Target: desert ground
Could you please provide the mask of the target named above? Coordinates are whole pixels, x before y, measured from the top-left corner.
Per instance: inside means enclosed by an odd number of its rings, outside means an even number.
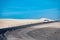
[[[6,32],[5,35],[7,39],[8,40],[60,40],[60,28],[59,24],[60,26],[60,22],[52,22],[54,23],[50,23],[39,25],[37,25],[33,26],[33,24],[30,28],[29,25],[27,28],[19,29],[11,31]]]
[[[12,30],[12,31],[6,31],[4,34],[0,34],[0,36],[1,38],[0,39],[3,39],[3,40],[60,40],[60,21],[54,21],[54,22],[44,22],[44,20],[39,20],[39,19],[29,19],[29,20],[28,19],[25,19],[25,20],[16,20],[15,18],[13,21],[12,19],[8,19],[7,21],[6,19],[3,20],[3,19],[0,20],[0,29],[2,29],[2,28],[9,28],[9,27],[13,27],[15,26],[18,27],[18,26],[22,26],[22,25],[35,24],[35,25],[31,25],[31,27],[29,26],[28,27],[25,26],[26,28],[22,28],[22,29],[16,29],[16,30]],[[43,22],[41,23],[41,22]],[[4,36],[3,35],[4,35]],[[3,37],[2,37],[3,36]]]

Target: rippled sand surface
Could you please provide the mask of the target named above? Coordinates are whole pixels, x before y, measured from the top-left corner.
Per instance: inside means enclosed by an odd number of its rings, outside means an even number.
[[[29,27],[29,26],[26,28],[20,29],[9,31],[5,33],[5,38],[6,36],[7,40],[60,40],[60,25],[59,27],[60,23],[60,22],[56,22],[52,23],[45,24],[39,25],[37,25]]]

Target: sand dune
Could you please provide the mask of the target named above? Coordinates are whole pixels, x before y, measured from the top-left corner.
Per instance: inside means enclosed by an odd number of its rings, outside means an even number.
[[[59,24],[60,26],[60,21],[49,22],[45,22],[44,24],[44,21],[45,20],[41,20],[37,19],[39,20],[34,19],[33,21],[33,19],[29,20],[31,19],[27,20],[14,20],[10,19],[6,20],[7,19],[2,20],[2,18],[0,21],[1,25],[0,23],[1,27],[0,28],[4,28],[9,27],[16,26],[20,25],[18,26],[23,25],[29,24],[36,23],[35,25],[33,25],[30,27],[29,26],[25,28],[19,29],[14,30],[10,31],[7,32],[7,31],[3,34],[6,36],[3,36],[7,38],[7,40],[56,40],[56,39],[60,40],[60,28]],[[42,23],[39,22],[43,22],[43,23]],[[40,23],[39,25],[38,22],[39,23]],[[36,24],[38,24],[38,25],[36,25]],[[24,25],[24,27],[25,27],[25,26]],[[44,33],[45,33],[45,34],[44,35]],[[4,38],[3,37],[3,39],[4,39]]]
[[[0,19],[0,28],[3,28],[15,26],[19,26],[28,24],[41,22],[39,19],[19,19],[21,20],[17,19]]]
[[[6,28],[11,27],[24,25],[29,24],[42,22],[46,22],[43,20],[53,21],[55,21],[50,19],[44,18],[40,18],[42,19],[0,19],[0,28]]]

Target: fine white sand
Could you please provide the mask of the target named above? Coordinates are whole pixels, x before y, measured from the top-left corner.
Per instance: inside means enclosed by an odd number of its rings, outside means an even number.
[[[44,20],[48,20],[45,18],[41,18],[43,19],[0,19],[0,30],[2,28],[6,28],[11,27],[24,25],[35,23],[44,22]],[[49,18],[49,20],[50,20],[50,19]],[[53,20],[52,19],[52,21],[53,21]]]
[[[0,19],[0,28],[7,28],[8,27],[19,26],[28,24],[41,22],[39,19]]]

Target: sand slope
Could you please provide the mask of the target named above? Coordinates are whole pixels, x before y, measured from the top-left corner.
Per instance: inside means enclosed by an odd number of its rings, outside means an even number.
[[[36,19],[19,19],[21,20],[17,19],[0,19],[0,28],[4,28],[8,27],[19,26],[29,24],[41,22],[40,20]]]

